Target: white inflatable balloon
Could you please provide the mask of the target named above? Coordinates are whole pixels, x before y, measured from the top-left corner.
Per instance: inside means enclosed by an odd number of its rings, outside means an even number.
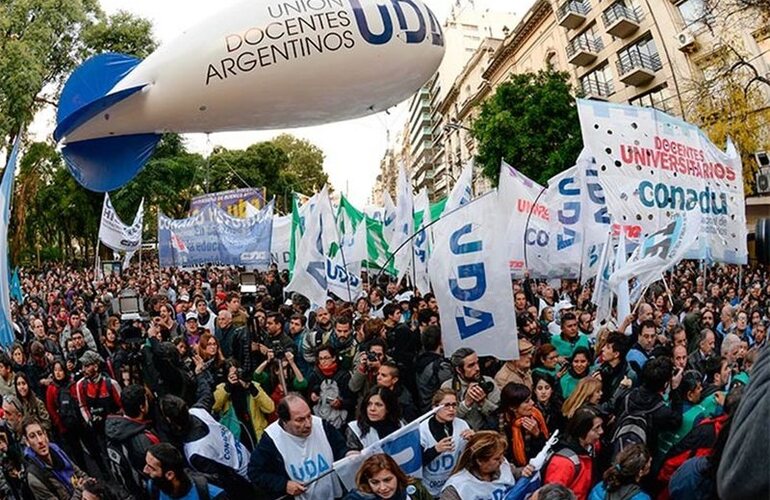
[[[143,61],[119,54],[102,54],[89,59],[71,75],[62,92],[54,137],[65,144],[62,152],[74,177],[86,187],[99,192],[118,188],[135,176],[152,154],[162,132],[210,132],[299,127],[350,119],[385,110],[411,96],[436,72],[444,53],[444,39],[439,22],[421,0],[243,0],[163,46]]]

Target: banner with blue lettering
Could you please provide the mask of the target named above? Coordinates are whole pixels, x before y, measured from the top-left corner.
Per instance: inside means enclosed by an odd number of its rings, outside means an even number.
[[[271,246],[273,203],[271,202],[261,210],[256,216],[244,219],[234,217],[211,203],[189,218],[176,220],[159,213],[158,228],[159,255],[161,267],[193,267],[213,263],[224,265],[243,266],[249,268],[265,268],[269,266],[271,258],[270,251]]]
[[[429,274],[440,309],[442,313],[440,318],[444,351],[450,353],[461,347],[473,348],[480,356],[495,356],[499,359],[508,360],[519,358],[515,319],[512,306],[513,298],[508,265],[506,237],[502,228],[508,222],[502,217],[489,216],[499,212],[498,196],[493,192],[475,200],[452,212],[447,213],[433,226],[434,244],[429,263]]]
[[[378,453],[384,453],[392,457],[404,472],[409,476],[418,478],[422,477],[422,454],[420,442],[420,423],[434,414],[439,408],[435,408],[405,426],[374,444],[363,449],[360,454],[347,457],[335,462],[333,468],[345,487],[349,490],[356,488],[355,477],[362,463],[369,457]]]
[[[747,264],[747,236],[742,166],[740,156],[730,141],[725,152],[718,149],[698,127],[654,109],[578,99],[578,107],[584,144],[595,157],[599,181],[602,185],[609,212],[615,222],[638,224],[641,228],[640,234],[627,236],[633,239],[646,236],[667,227],[673,215],[697,212],[702,215],[702,236],[686,257],[736,264]]]

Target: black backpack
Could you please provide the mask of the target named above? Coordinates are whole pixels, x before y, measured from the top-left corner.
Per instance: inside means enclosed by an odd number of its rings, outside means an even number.
[[[635,444],[642,444],[649,447],[649,442],[648,429],[650,425],[649,419],[651,414],[663,406],[664,402],[660,401],[649,410],[629,412],[629,403],[630,393],[624,398],[624,410],[616,425],[611,442],[613,449],[613,456],[629,446]]]
[[[141,474],[132,465],[129,458],[129,452],[125,443],[116,442],[108,439],[106,447],[110,477],[114,483],[129,491],[145,491],[145,480]],[[158,438],[150,431],[145,428],[144,433],[152,443],[159,442]]]
[[[74,383],[71,382],[66,385],[59,388],[57,400],[58,404],[58,412],[61,420],[64,426],[67,431],[74,431],[78,429],[82,426],[82,417],[77,399],[71,394],[71,390]]]

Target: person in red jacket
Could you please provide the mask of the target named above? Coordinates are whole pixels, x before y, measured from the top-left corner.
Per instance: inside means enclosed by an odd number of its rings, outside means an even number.
[[[556,483],[563,485],[572,491],[579,500],[585,500],[588,496],[592,486],[594,456],[601,437],[603,433],[603,420],[597,411],[590,407],[581,407],[568,422],[564,433],[554,447],[553,453],[546,463],[544,478],[544,484]]]

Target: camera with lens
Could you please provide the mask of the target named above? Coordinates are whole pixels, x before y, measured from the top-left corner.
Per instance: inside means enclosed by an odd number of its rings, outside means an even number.
[[[271,349],[273,352],[275,358],[278,359],[283,359],[285,356],[286,352],[282,345],[281,345],[280,341],[272,341],[271,345]]]
[[[239,368],[238,367],[237,372],[238,379],[245,382],[249,382],[249,375],[243,368]]]
[[[369,352],[366,353],[367,359],[370,362],[378,361],[379,359],[377,353],[369,351]]]
[[[478,383],[479,387],[488,395],[493,392],[494,388],[494,382],[486,380],[483,380]]]

